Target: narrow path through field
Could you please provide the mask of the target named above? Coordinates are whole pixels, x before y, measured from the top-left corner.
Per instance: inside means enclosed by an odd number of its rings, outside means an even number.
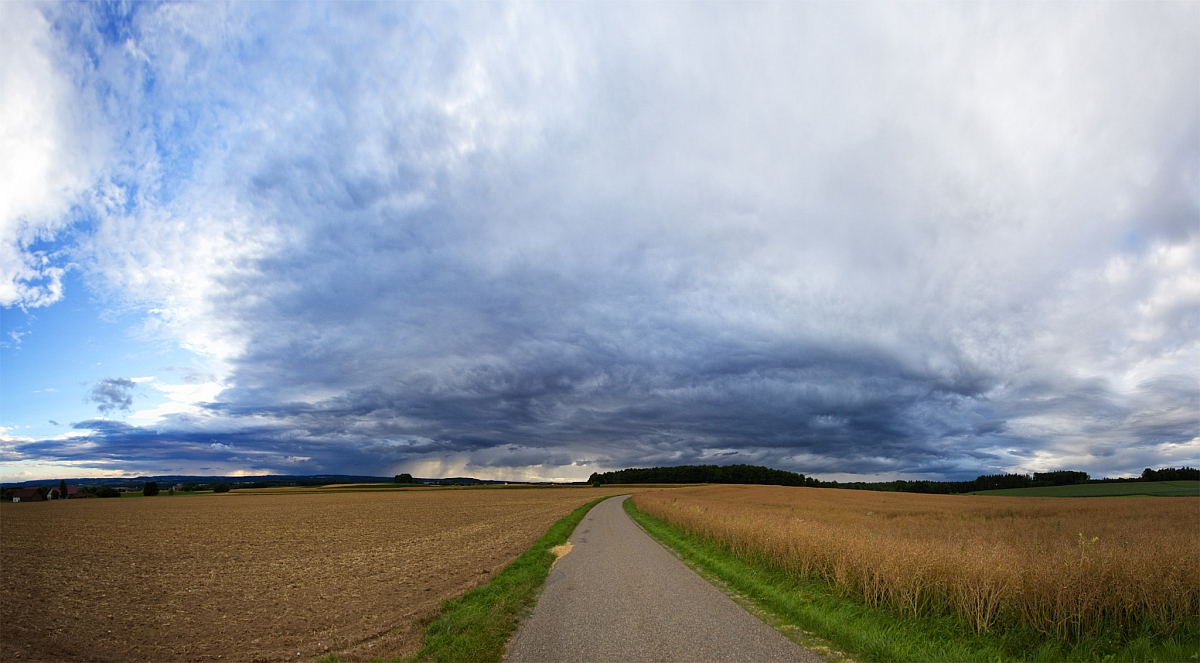
[[[653,541],[622,511],[623,496],[607,500],[593,508],[570,537],[571,551],[559,560],[551,572],[537,606],[507,648],[507,662],[576,661],[802,661],[810,663],[825,661],[820,655],[799,646],[745,610]]]

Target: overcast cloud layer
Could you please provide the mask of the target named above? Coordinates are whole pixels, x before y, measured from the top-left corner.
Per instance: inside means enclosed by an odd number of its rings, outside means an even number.
[[[125,421],[139,377],[120,375],[84,388],[104,416],[53,439],[5,438],[4,462],[45,459],[110,469],[448,474],[503,478],[584,478],[594,470],[665,464],[747,462],[810,473],[963,478],[989,472],[1082,469],[1100,475],[1197,462],[1200,454],[1200,11],[1198,3],[912,4],[333,4],[39,5],[2,3],[0,74],[0,305],[31,308],[86,295],[62,289],[63,269],[77,269],[94,292],[145,315],[164,334],[209,359],[207,399],[143,422]]]

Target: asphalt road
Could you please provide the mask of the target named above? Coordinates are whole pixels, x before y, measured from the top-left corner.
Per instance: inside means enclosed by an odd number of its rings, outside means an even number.
[[[554,567],[534,611],[509,644],[505,660],[512,662],[577,661],[785,661],[824,662],[823,657],[794,643],[734,602],[653,541],[622,511],[623,496],[607,500],[593,508],[569,538],[573,548]]]

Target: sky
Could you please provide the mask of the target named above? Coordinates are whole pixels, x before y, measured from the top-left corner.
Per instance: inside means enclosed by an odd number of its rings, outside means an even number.
[[[966,479],[982,474],[1070,469],[1108,477],[1200,462],[1200,10],[1198,2],[986,3],[1,3],[0,8],[0,413],[0,481],[161,474],[351,474],[578,480],[598,471],[661,465],[751,463],[832,479]]]

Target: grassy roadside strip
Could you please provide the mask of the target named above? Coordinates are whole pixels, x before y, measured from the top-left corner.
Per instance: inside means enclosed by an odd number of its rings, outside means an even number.
[[[1115,661],[1196,661],[1198,656],[1197,637],[1200,629],[1191,629],[1167,639],[1152,633],[1123,644],[1091,640],[1071,646],[1025,632],[996,635],[973,635],[955,618],[904,618],[885,610],[858,603],[839,594],[835,587],[819,580],[798,580],[772,568],[748,563],[722,548],[637,510],[630,499],[625,501],[624,510],[653,538],[673,552],[687,564],[786,635],[834,660],[849,658],[856,661],[1061,661],[1092,660]]]
[[[556,556],[549,549],[565,542],[586,513],[598,503],[613,496],[607,495],[582,506],[557,522],[530,548],[493,578],[491,582],[475,589],[460,598],[443,602],[440,613],[427,627],[422,647],[410,660],[419,661],[500,661],[508,640],[515,632],[522,618],[534,605]]]

